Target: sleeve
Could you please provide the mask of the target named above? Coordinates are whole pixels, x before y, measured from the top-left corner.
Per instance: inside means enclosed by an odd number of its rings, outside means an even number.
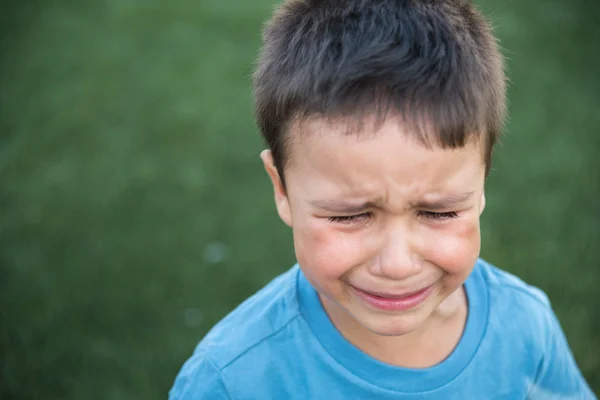
[[[586,382],[576,363],[564,333],[554,312],[548,306],[546,318],[546,333],[544,339],[545,353],[538,367],[536,379],[530,391],[529,399],[534,400],[542,399],[549,400],[555,399],[574,400],[592,400],[597,399]]]
[[[201,353],[197,353],[190,358],[184,365],[175,380],[174,384],[169,393],[169,400],[200,400],[209,399],[213,400],[230,399],[223,381],[219,370],[206,354]]]

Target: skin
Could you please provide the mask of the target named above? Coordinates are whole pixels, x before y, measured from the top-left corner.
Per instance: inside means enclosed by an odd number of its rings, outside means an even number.
[[[485,171],[482,147],[477,141],[458,149],[427,148],[409,135],[397,119],[389,118],[377,129],[367,122],[360,134],[346,134],[346,123],[311,119],[290,127],[289,161],[286,167],[284,189],[269,150],[262,151],[261,158],[273,184],[276,205],[280,218],[292,228],[297,260],[307,278],[318,292],[324,308],[333,323],[346,339],[371,356],[387,363],[404,367],[423,368],[437,364],[447,357],[456,346],[464,329],[468,307],[463,285],[475,265],[480,249],[480,217],[485,205],[484,187]],[[375,308],[357,294],[361,291],[375,294],[400,295],[431,287],[431,292],[421,304],[408,310],[386,311]]]

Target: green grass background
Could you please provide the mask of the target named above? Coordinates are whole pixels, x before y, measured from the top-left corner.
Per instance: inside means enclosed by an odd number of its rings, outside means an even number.
[[[228,311],[294,262],[290,232],[276,217],[269,183],[257,158],[262,144],[253,122],[249,77],[259,42],[261,25],[272,9],[273,1],[144,0],[12,1],[0,5],[0,399],[164,399],[177,371],[206,331]],[[483,217],[483,257],[548,292],[583,372],[595,391],[600,391],[600,201],[599,31],[600,3],[591,1],[479,0],[480,4],[495,25],[507,57],[510,79],[510,121],[487,186],[488,205]]]

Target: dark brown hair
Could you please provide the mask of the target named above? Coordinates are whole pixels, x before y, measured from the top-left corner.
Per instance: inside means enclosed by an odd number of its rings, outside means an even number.
[[[287,158],[288,129],[291,123],[310,117],[334,118],[341,121],[358,121],[367,114],[377,115],[379,121],[390,113],[402,117],[402,121],[423,144],[451,148],[462,147],[473,138],[483,141],[486,168],[489,172],[493,147],[501,131],[505,115],[505,78],[502,58],[490,26],[468,0],[287,0],[279,7],[264,29],[263,44],[254,77],[255,113],[258,125],[273,155],[275,164],[282,180]]]

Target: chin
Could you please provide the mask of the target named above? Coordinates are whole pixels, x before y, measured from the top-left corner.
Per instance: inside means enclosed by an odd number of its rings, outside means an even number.
[[[422,316],[410,315],[393,316],[391,315],[387,316],[383,315],[362,323],[369,331],[382,336],[400,336],[409,334],[417,330],[423,326],[426,319]]]

